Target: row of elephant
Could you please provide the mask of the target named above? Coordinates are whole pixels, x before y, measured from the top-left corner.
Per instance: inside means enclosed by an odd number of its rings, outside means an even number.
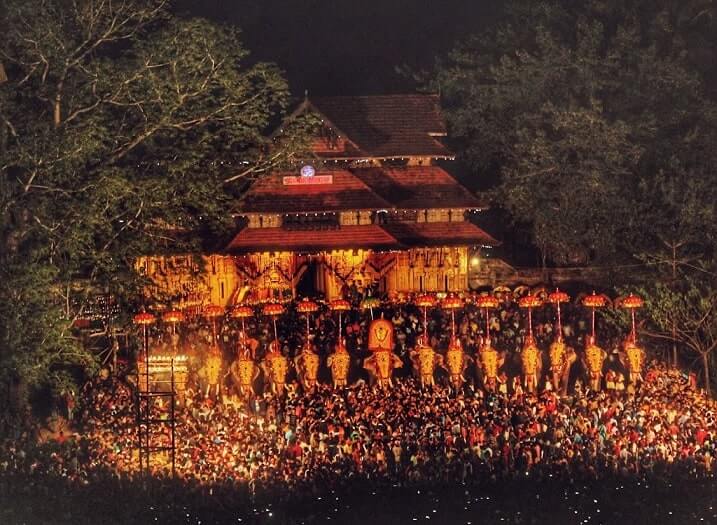
[[[474,358],[464,351],[459,339],[453,338],[444,354],[439,353],[420,339],[409,355],[413,372],[423,386],[434,385],[438,368],[444,370],[452,386],[457,389],[463,387],[468,368],[473,365],[485,391],[495,392],[500,382],[499,371],[506,361],[506,352],[498,351],[489,344],[482,345]],[[284,392],[292,361],[278,350],[277,344],[272,343],[267,354],[258,362],[253,359],[248,348],[240,349],[238,358],[224,371],[221,352],[217,346],[210,349],[201,372],[207,395],[214,388],[218,396],[224,378],[230,375],[235,387],[242,396],[253,396],[255,382],[262,371],[272,391],[279,394]],[[561,339],[555,340],[549,347],[547,377],[553,389],[566,396],[571,368],[579,358],[586,373],[589,388],[594,391],[600,390],[607,353],[595,343],[592,338],[588,338],[584,351],[579,354]],[[363,360],[361,366],[367,372],[372,383],[385,388],[391,387],[395,370],[404,366],[403,360],[390,349],[379,349]],[[537,392],[543,373],[543,355],[532,337],[527,337],[519,356],[522,388],[529,393]],[[310,346],[305,346],[293,360],[299,381],[304,389],[312,389],[318,384],[321,358]],[[325,361],[335,388],[347,386],[352,359],[342,339]],[[629,383],[636,384],[641,381],[646,352],[628,337],[618,357],[627,371]]]

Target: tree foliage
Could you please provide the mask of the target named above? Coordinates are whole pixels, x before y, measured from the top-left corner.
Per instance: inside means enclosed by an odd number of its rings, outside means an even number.
[[[68,365],[92,363],[76,342],[69,326],[83,312],[83,301],[76,307],[70,296],[81,276],[87,292],[109,289],[114,292],[132,289],[131,268],[133,258],[141,253],[198,248],[197,240],[222,231],[230,224],[232,206],[247,180],[288,159],[302,143],[300,135],[277,148],[267,148],[266,131],[286,107],[289,97],[288,86],[275,65],[250,62],[238,30],[195,18],[183,18],[172,14],[168,0],[83,1],[9,0],[0,43],[0,56],[9,80],[0,86],[0,247],[0,371],[35,386],[58,381]]]
[[[537,247],[556,262],[569,263],[586,256],[598,261],[629,260],[646,253],[659,254],[672,242],[698,230],[703,230],[702,254],[712,253],[714,236],[714,188],[710,181],[717,165],[717,154],[709,145],[717,138],[717,112],[709,91],[714,85],[717,42],[717,12],[711,2],[646,1],[620,2],[555,0],[539,2],[513,2],[500,26],[459,45],[452,55],[440,64],[432,84],[440,89],[448,110],[451,134],[480,177],[499,174],[499,183],[494,194],[496,203],[508,210],[516,222],[529,224]]]

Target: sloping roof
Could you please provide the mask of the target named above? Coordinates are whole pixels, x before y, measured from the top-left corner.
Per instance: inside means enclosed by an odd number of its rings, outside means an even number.
[[[438,95],[411,94],[406,95],[312,97],[308,102],[317,111],[324,116],[362,151],[366,156],[384,158],[408,156],[452,157],[452,153],[434,136],[445,136],[446,128],[440,109],[440,101]]]
[[[439,166],[423,166],[391,169],[387,168],[358,168],[351,171],[377,194],[391,203],[392,207],[403,209],[460,208],[480,208],[485,206],[466,188]]]
[[[346,226],[323,230],[290,230],[282,228],[245,228],[238,233],[226,248],[227,253],[249,253],[259,251],[294,251],[315,252],[334,249],[350,249],[357,248],[381,250],[410,248],[415,247],[477,245],[496,246],[501,243],[480,228],[469,222],[442,223],[397,223],[379,226],[375,224]]]
[[[348,249],[352,248],[375,249],[388,249],[398,247],[398,241],[379,226],[372,224],[369,225],[342,226],[338,228],[326,230],[288,230],[281,228],[246,228],[239,232],[226,248],[227,252],[242,253],[247,253],[255,251],[318,251],[334,249]]]
[[[496,246],[501,244],[489,234],[472,223],[465,221],[460,222],[411,223],[401,222],[384,225],[381,227],[398,241],[401,245],[410,247],[445,246],[468,245]]]
[[[270,213],[290,213],[327,212],[357,210],[370,210],[388,208],[390,204],[370,189],[367,185],[348,170],[316,171],[316,177],[328,175],[332,177],[332,184],[315,184],[283,185],[284,176],[297,176],[294,172],[277,172],[256,181],[244,197],[240,206],[241,212]]]

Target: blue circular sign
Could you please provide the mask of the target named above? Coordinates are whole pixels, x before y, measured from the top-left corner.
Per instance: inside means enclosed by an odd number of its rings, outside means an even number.
[[[315,174],[315,170],[313,166],[309,165],[306,165],[301,168],[300,173],[302,177],[313,177]]]

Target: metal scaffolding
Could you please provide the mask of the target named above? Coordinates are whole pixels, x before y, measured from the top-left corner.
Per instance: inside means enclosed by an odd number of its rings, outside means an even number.
[[[171,372],[169,380],[162,380],[151,377],[147,350],[144,354],[144,370],[138,369],[136,408],[137,443],[140,473],[151,473],[151,458],[154,453],[168,453],[170,457],[172,478],[175,474],[175,460],[176,446],[175,437],[176,421],[175,414],[176,396],[174,366],[174,360],[171,361]],[[168,413],[164,413],[160,408],[164,399],[168,404]],[[156,389],[163,384],[168,385],[168,390]],[[165,436],[164,441],[157,442],[160,436]]]

